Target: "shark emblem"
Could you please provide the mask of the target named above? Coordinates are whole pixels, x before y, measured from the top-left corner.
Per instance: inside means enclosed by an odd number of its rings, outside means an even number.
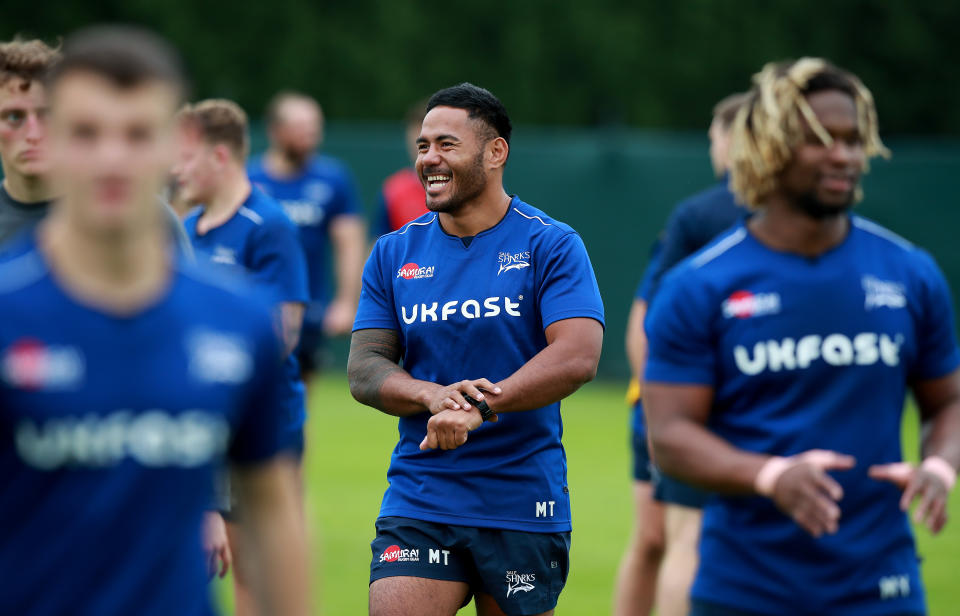
[[[529,250],[514,253],[500,252],[498,255],[498,261],[499,265],[498,276],[506,271],[513,270],[518,270],[530,267],[531,255]]]
[[[519,574],[515,571],[508,571],[506,575],[507,592],[506,594],[507,598],[520,592],[529,592],[535,589],[533,582],[535,581],[535,574],[531,573],[527,574]]]

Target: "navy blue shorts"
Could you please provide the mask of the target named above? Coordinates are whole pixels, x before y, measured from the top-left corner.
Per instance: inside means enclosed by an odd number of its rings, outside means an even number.
[[[691,601],[691,608],[688,616],[774,616],[761,613],[743,610],[693,598]]]
[[[665,503],[679,505],[691,508],[702,509],[712,494],[700,488],[681,481],[664,474],[659,469],[655,468],[653,482],[653,499]]]
[[[318,373],[322,367],[326,344],[326,338],[322,326],[322,321],[310,321],[304,319],[298,344],[294,352],[301,369],[301,373],[308,374]]]
[[[647,439],[645,433],[640,433],[632,429],[632,467],[634,480],[648,482],[652,481],[653,475],[653,464],[649,452]]]
[[[691,609],[688,616],[777,616],[772,614],[768,614],[740,609],[694,598],[691,601]],[[889,616],[924,616],[923,614],[913,613],[903,613],[899,614],[892,614]]]
[[[637,400],[632,408],[630,418],[630,427],[632,451],[632,474],[635,481],[651,482],[653,475],[653,467],[648,447],[642,400]]]
[[[511,616],[533,615],[554,609],[569,573],[570,533],[540,533],[447,525],[399,517],[383,517],[376,521],[376,537],[371,543],[372,556],[370,582],[387,577],[406,576],[468,583],[470,590],[464,604],[468,603],[473,593],[484,592],[493,596],[502,611]]]

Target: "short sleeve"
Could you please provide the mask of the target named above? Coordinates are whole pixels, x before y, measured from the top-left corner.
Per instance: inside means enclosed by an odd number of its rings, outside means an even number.
[[[382,238],[376,244],[364,267],[361,290],[353,331],[364,329],[390,329],[400,331],[392,298],[392,291],[389,287],[389,277],[385,276],[381,265],[383,246]]]
[[[685,258],[700,248],[693,236],[691,221],[692,211],[682,203],[676,207],[669,218],[664,231],[661,250],[650,278],[646,299],[650,301],[657,293],[663,279],[667,272]]]
[[[944,376],[960,366],[960,351],[957,346],[954,315],[950,293],[947,283],[941,271],[931,256],[922,252],[923,262],[920,297],[921,305],[918,314],[917,330],[918,342],[916,363],[911,370],[911,379],[932,379]]]
[[[544,328],[557,321],[570,318],[585,317],[592,318],[604,325],[604,315],[602,302],[596,278],[585,247],[578,234],[571,232],[562,237],[543,255],[535,255],[533,259],[544,260],[539,267],[535,261],[539,276],[538,301],[542,323]]]
[[[252,248],[252,252],[248,270],[254,285],[258,288],[268,290],[271,298],[275,303],[290,302],[306,303],[309,299],[306,261],[296,227],[284,218],[266,218],[259,227]]]
[[[334,187],[335,191],[335,196],[331,204],[331,208],[329,212],[329,217],[332,218],[343,215],[359,216],[361,211],[359,196],[351,172],[344,166],[339,164],[336,180]]]
[[[662,251],[662,239],[657,239],[651,248],[648,260],[648,262],[634,296],[635,299],[649,302],[653,288],[653,280],[655,275],[659,268],[659,264]]]
[[[375,233],[374,238],[379,237],[393,231],[390,218],[385,191],[381,190],[378,195],[376,211],[376,224],[370,229]]]
[[[288,446],[289,418],[278,410],[282,408],[282,393],[281,386],[283,379],[281,345],[268,315],[263,313],[253,320],[255,334],[251,337],[253,364],[251,378],[243,395],[238,397],[243,406],[234,427],[228,453],[230,461],[241,464],[250,464],[262,462],[280,453]]]
[[[646,365],[645,380],[651,382],[715,385],[716,375],[716,352],[712,324],[714,320],[709,299],[703,291],[703,285],[696,279],[694,271],[687,267],[682,267],[667,276],[655,301],[651,304],[645,322],[649,353]]]

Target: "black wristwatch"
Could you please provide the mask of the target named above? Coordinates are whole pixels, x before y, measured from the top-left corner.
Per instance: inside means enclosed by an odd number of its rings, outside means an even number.
[[[468,395],[464,394],[464,397],[467,402],[477,408],[484,422],[489,420],[495,413],[488,405],[485,401],[481,400],[479,401],[474,399]]]

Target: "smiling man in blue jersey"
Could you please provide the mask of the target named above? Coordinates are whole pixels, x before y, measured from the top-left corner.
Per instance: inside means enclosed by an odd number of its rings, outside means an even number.
[[[278,203],[251,185],[243,165],[249,148],[246,113],[232,101],[208,100],[184,107],[180,112],[181,147],[174,173],[178,180],[179,195],[185,202],[200,205],[183,222],[200,259],[207,260],[225,275],[243,276],[249,281],[265,303],[275,309],[285,344],[285,357],[280,382],[282,395],[280,404],[271,410],[284,419],[286,440],[302,456],[305,415],[304,391],[293,350],[297,345],[307,296],[305,263],[296,228],[284,214]],[[251,582],[238,524],[228,523],[226,528],[236,566],[234,574],[238,608],[245,614],[252,613]]]
[[[371,615],[452,615],[474,595],[480,616],[551,614],[566,580],[571,527],[565,456],[561,441],[560,401],[595,376],[603,335],[603,307],[587,253],[577,232],[503,190],[503,170],[508,158],[511,124],[502,103],[487,90],[466,83],[439,91],[430,99],[419,137],[416,169],[426,189],[429,213],[378,240],[365,268],[348,369],[352,394],[359,401],[399,418],[400,437],[388,471],[389,487],[383,500],[373,542],[369,598]]]
[[[248,171],[251,180],[269,195],[279,201],[290,219],[297,225],[307,260],[310,301],[305,314],[300,345],[296,352],[304,380],[308,384],[321,365],[324,337],[341,336],[350,332],[355,314],[366,247],[365,227],[354,182],[346,166],[331,156],[317,154],[316,150],[323,140],[324,119],[321,107],[312,97],[296,92],[281,92],[274,97],[267,109],[269,148],[263,155],[250,161]],[[330,285],[330,271],[335,272],[335,285]]]
[[[249,519],[248,530],[265,577],[259,593],[264,609],[277,614],[306,614],[306,576],[302,535],[299,531],[293,465],[284,452],[283,425],[271,411],[278,397],[279,345],[268,311],[248,296],[213,282],[178,256],[156,200],[174,156],[174,115],[184,87],[173,51],[148,32],[100,27],[67,38],[63,58],[49,78],[51,177],[63,195],[20,256],[0,266],[0,503],[0,612],[22,615],[212,614],[200,538],[202,513],[210,503],[213,472],[226,455],[237,467],[237,492]]]
[[[645,401],[656,462],[670,473],[719,493],[705,506],[699,565],[692,593],[692,615],[925,614],[925,596],[906,508],[919,499],[915,517],[936,534],[946,522],[946,503],[960,460],[960,364],[948,287],[930,255],[877,224],[850,214],[868,158],[886,152],[878,136],[876,114],[871,95],[855,76],[817,58],[767,65],[758,75],[731,129],[732,188],[755,214],[669,273],[648,315],[649,356],[646,371]],[[908,386],[916,398],[922,423],[922,462],[917,468],[901,462],[901,417]]]

